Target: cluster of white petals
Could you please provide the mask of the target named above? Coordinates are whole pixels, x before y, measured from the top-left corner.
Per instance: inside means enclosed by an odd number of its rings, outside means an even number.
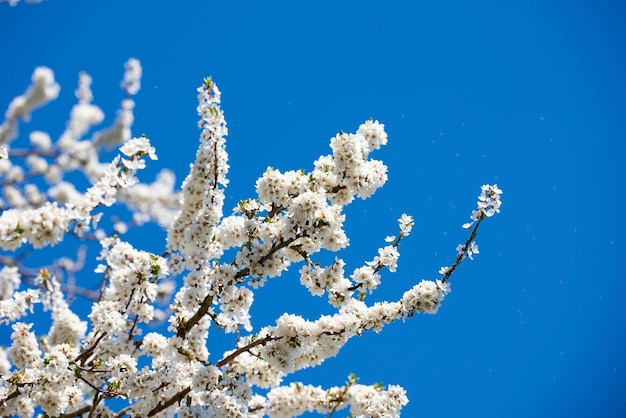
[[[401,386],[362,385],[351,375],[345,385],[327,389],[299,383],[282,383],[298,370],[317,366],[339,353],[350,339],[369,331],[380,332],[387,324],[423,313],[436,314],[449,290],[448,278],[463,259],[477,255],[476,226],[465,243],[458,247],[456,263],[439,271],[443,279],[414,281],[396,300],[369,302],[369,295],[377,291],[386,275],[399,272],[400,244],[416,224],[412,216],[401,214],[396,231],[362,263],[351,267],[338,254],[328,265],[320,252],[339,252],[350,244],[345,228],[346,206],[356,198],[367,199],[387,181],[387,167],[370,155],[388,142],[383,123],[369,119],[353,133],[340,132],[330,139],[330,154],[319,157],[310,170],[281,171],[269,166],[256,182],[256,197],[241,200],[229,215],[224,215],[225,188],[228,184],[227,130],[219,90],[210,77],[198,88],[199,142],[195,158],[180,189],[172,172],[163,169],[152,182],[141,181],[137,173],[158,156],[147,136],[132,137],[134,101],[130,98],[140,90],[142,70],[139,60],[129,59],[121,86],[125,93],[114,125],[86,137],[104,118],[104,112],[92,103],[91,76],[80,73],[75,103],[64,131],[57,139],[38,129],[29,133],[26,149],[9,147],[18,136],[17,125],[36,108],[57,97],[60,89],[48,67],[36,68],[28,91],[11,102],[0,130],[0,312],[0,324],[12,327],[10,347],[0,347],[0,416],[58,416],[227,417],[291,417],[313,412],[330,416],[341,409],[356,417],[398,417],[409,400]],[[257,288],[286,274],[293,265],[303,287],[312,295],[327,298],[330,312],[311,319],[285,312],[269,324],[254,324],[252,314]],[[166,232],[161,255],[139,249],[124,239],[146,222],[154,222]],[[499,212],[501,189],[485,185],[468,228]],[[43,247],[70,244],[76,258],[61,257],[46,265],[34,256]],[[236,341],[227,350],[211,344],[215,333],[234,335]],[[99,243],[96,269],[85,263],[83,255]],[[120,155],[102,161],[104,151],[118,146]],[[92,301],[87,312],[81,312],[76,297]],[[47,330],[35,319],[42,312],[50,317]],[[72,181],[79,174],[86,182]],[[121,204],[130,215],[121,215]]]
[[[0,248],[6,250],[14,250],[28,242],[35,248],[40,248],[46,245],[54,245],[59,243],[70,229],[70,224],[74,224],[74,232],[80,235],[87,231],[96,219],[92,213],[95,208],[102,205],[111,206],[116,200],[117,191],[133,185],[138,181],[134,174],[137,169],[143,168],[145,164],[141,159],[145,154],[154,159],[154,151],[145,137],[129,140],[122,150],[130,159],[125,159],[117,157],[103,170],[103,174],[99,181],[91,187],[77,199],[72,200],[61,206],[56,202],[46,202],[39,207],[31,209],[10,209],[3,211],[0,215]]]
[[[122,88],[126,91],[128,95],[136,95],[140,89],[141,83],[142,73],[142,69],[140,61],[134,58],[130,58],[125,64],[125,72],[123,80],[121,83]]]
[[[21,282],[21,276],[19,270],[17,266],[3,266],[0,270],[0,300],[5,300],[10,298],[13,296],[14,292],[19,286]]]
[[[324,389],[318,386],[306,385],[299,383],[293,383],[288,386],[277,387],[269,391],[265,399],[256,400],[263,408],[263,412],[273,418],[285,418],[297,416],[310,412],[329,415],[336,411],[344,409],[349,406],[350,416],[361,417],[399,417],[402,407],[408,403],[404,389],[396,385],[389,385],[386,390],[380,385],[365,386],[351,382],[344,387],[335,387]]]
[[[7,144],[18,135],[17,128],[18,119],[22,119],[26,121],[30,121],[30,113],[35,109],[58,97],[60,91],[60,87],[56,82],[52,70],[46,67],[37,67],[32,76],[32,84],[23,95],[15,97],[10,104],[5,114],[5,119],[2,125],[0,125],[0,145]]]
[[[481,193],[478,198],[477,205],[477,209],[473,211],[471,216],[472,222],[464,224],[463,228],[469,229],[475,222],[487,217],[490,217],[500,212],[501,201],[500,198],[502,191],[496,184],[492,185],[483,185],[481,188]]]
[[[224,194],[222,187],[227,185],[228,158],[225,149],[225,137],[228,133],[223,113],[220,107],[221,93],[209,77],[198,90],[198,111],[200,118],[198,124],[202,131],[195,161],[191,166],[189,174],[183,183],[180,212],[168,232],[168,246],[170,251],[178,253],[179,258],[174,258],[180,265],[191,269],[221,256],[222,250],[219,245],[213,245],[214,230],[222,217]]]
[[[51,311],[52,325],[48,333],[46,341],[47,345],[52,346],[64,344],[78,345],[80,341],[85,335],[87,328],[87,322],[81,320],[79,316],[71,310],[69,305],[65,299],[61,286],[57,279],[53,276],[44,268],[39,275],[39,279],[47,290],[47,292],[43,294],[42,301],[45,310]]]

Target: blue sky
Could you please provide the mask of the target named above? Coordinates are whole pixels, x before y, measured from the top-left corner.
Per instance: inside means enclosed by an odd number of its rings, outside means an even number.
[[[32,123],[20,126],[23,137],[31,130],[42,129],[59,136],[74,100],[73,93],[80,70],[92,75],[95,100],[112,122],[123,93],[118,86],[128,57],[140,58],[144,71],[142,90],[136,97],[134,135],[144,133],[153,141],[160,158],[147,171],[147,181],[160,167],[174,168],[180,182],[194,156],[198,136],[195,88],[210,74],[223,92],[223,106],[229,126],[230,185],[227,191],[227,209],[254,193],[254,182],[269,165],[282,169],[311,168],[315,157],[329,152],[328,139],[340,130],[352,132],[370,116],[386,125],[390,144],[373,156],[387,162],[390,180],[378,194],[347,209],[347,230],[353,244],[343,255],[351,269],[372,258],[386,235],[396,234],[398,216],[405,211],[416,218],[415,232],[402,243],[398,273],[386,276],[376,298],[398,298],[402,291],[423,278],[436,279],[439,266],[450,265],[482,183],[497,183],[504,191],[502,213],[484,223],[477,237],[481,252],[473,262],[464,263],[451,279],[453,290],[436,316],[422,316],[350,342],[343,353],[318,368],[305,371],[294,378],[323,386],[341,385],[352,371],[365,383],[393,383],[405,386],[411,401],[402,416],[473,417],[626,416],[626,335],[624,250],[626,138],[626,7],[619,1],[431,2],[219,2],[198,0],[182,2],[48,0],[41,4],[0,5],[0,108],[23,92],[36,65],[51,66],[62,89],[60,99],[34,114]],[[305,304],[295,272],[267,285],[257,297],[257,328],[286,310],[314,317],[321,303]],[[158,236],[129,236],[138,245],[159,252]]]

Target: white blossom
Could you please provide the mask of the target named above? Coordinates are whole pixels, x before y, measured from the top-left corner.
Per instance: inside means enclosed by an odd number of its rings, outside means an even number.
[[[442,289],[435,282],[423,280],[420,283],[404,293],[401,302],[404,311],[407,315],[411,315],[414,312],[418,312],[422,311],[433,314],[436,313],[445,295]]]
[[[0,376],[7,376],[9,373],[10,368],[11,370],[11,365],[9,361],[7,352],[4,348],[0,347]],[[2,391],[2,387],[0,385],[0,392]],[[4,395],[6,396],[6,392]]]
[[[46,67],[37,67],[34,72],[31,78],[32,82],[31,85],[24,94],[14,98],[5,114],[5,119],[2,125],[0,125],[0,144],[5,144],[14,139],[17,135],[17,124],[19,117],[25,121],[29,121],[32,110],[58,97],[60,91],[60,87],[56,82],[52,70]]]
[[[126,90],[129,95],[136,95],[140,88],[140,82],[142,75],[142,68],[139,60],[132,58],[125,63],[125,70],[124,78],[121,84],[122,88]]]
[[[32,131],[29,136],[30,142],[34,147],[44,150],[48,150],[51,147],[52,141],[48,133],[41,131]]]
[[[152,147],[148,139],[144,136],[137,138],[135,138],[127,142],[120,148],[120,152],[131,158],[134,157],[148,155],[150,159],[155,160],[157,159],[156,153],[154,147]]]
[[[51,346],[66,344],[77,345],[84,336],[87,329],[87,322],[80,319],[79,316],[72,311],[64,297],[60,284],[55,276],[47,277],[49,273],[45,270],[39,273],[41,278],[44,282],[48,291],[43,300],[44,308],[52,311],[52,325],[49,330],[46,342]]]
[[[0,300],[0,323],[10,323],[28,314],[33,312],[34,305],[40,302],[40,294],[38,290],[32,289],[26,289],[28,290],[15,292],[12,298],[4,300]]]
[[[414,225],[414,220],[412,216],[406,214],[402,214],[398,221],[400,225],[400,229],[403,236],[408,236],[410,233]]]
[[[171,251],[178,251],[185,265],[190,267],[221,255],[221,247],[211,245],[214,230],[222,216],[224,193],[220,186],[226,186],[228,182],[226,175],[228,168],[228,156],[225,149],[225,137],[228,133],[222,110],[219,106],[221,93],[215,84],[208,78],[202,87],[198,88],[198,98],[199,104],[197,110],[200,117],[199,126],[202,130],[195,162],[191,165],[190,172],[183,184],[183,194],[181,200],[181,210],[168,232],[168,246]]]
[[[13,332],[11,336],[13,343],[11,347],[8,351],[9,356],[13,364],[20,369],[24,369],[31,366],[40,357],[42,353],[37,342],[37,340],[33,332],[30,331],[32,324],[16,323],[12,325]]]
[[[12,297],[14,292],[19,286],[21,282],[21,276],[19,270],[17,266],[4,266],[0,271],[0,300],[6,300]]]

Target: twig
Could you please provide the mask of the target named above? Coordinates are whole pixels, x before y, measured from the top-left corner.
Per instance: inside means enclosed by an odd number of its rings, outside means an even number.
[[[444,277],[441,279],[441,283],[445,283],[449,278],[453,272],[460,264],[465,258],[465,254],[470,245],[476,236],[478,227],[484,219],[484,215],[481,215],[478,219],[470,235],[466,240],[464,245],[457,255],[454,264],[448,268],[448,270],[444,273]]]
[[[255,347],[259,345],[264,345],[271,341],[275,341],[283,337],[278,337],[268,336],[263,338],[256,340],[244,346],[239,348],[221,360],[216,363],[216,367],[221,367],[228,364],[238,356],[244,352],[246,352]]]
[[[148,413],[148,416],[153,416],[162,411],[166,409],[177,402],[179,402],[191,391],[191,387],[187,387],[171,397],[171,398],[164,402],[159,402],[159,404]]]

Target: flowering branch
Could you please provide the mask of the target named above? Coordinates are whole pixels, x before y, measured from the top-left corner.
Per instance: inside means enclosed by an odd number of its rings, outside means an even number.
[[[501,204],[500,197],[502,191],[495,185],[483,185],[479,197],[477,210],[473,211],[471,216],[472,222],[463,224],[463,228],[467,229],[472,228],[470,235],[466,239],[465,243],[457,245],[457,255],[454,263],[449,267],[442,267],[439,272],[444,275],[440,280],[441,284],[445,283],[461,262],[466,258],[473,259],[473,254],[477,254],[479,251],[475,241],[478,228],[484,219],[492,216],[496,213],[499,213]]]
[[[296,383],[281,385],[283,379],[302,369],[317,366],[338,353],[351,338],[420,313],[436,313],[449,290],[448,280],[462,261],[478,253],[476,241],[478,226],[499,211],[501,190],[495,185],[484,185],[471,221],[463,227],[471,230],[450,267],[441,267],[439,281],[419,280],[395,300],[366,303],[365,296],[378,290],[383,270],[397,272],[401,241],[410,234],[415,222],[409,214],[400,216],[398,236],[389,236],[373,258],[347,273],[345,261],[338,256],[327,266],[315,262],[317,252],[338,252],[350,245],[344,229],[345,209],[355,198],[366,199],[387,182],[387,167],[370,155],[388,142],[382,123],[369,119],[354,134],[341,131],[330,140],[330,153],[317,158],[311,170],[285,171],[269,167],[256,182],[256,197],[240,201],[231,215],[224,215],[224,191],[228,184],[227,130],[218,87],[209,77],[198,89],[199,142],[194,161],[179,191],[173,174],[164,169],[152,183],[142,183],[136,175],[157,153],[146,136],[131,136],[135,93],[139,90],[142,70],[138,60],[128,60],[121,88],[126,92],[113,126],[84,138],[105,116],[93,102],[90,76],[80,73],[75,104],[64,132],[55,142],[45,132],[35,131],[29,134],[30,148],[10,148],[18,136],[17,125],[36,108],[57,97],[59,90],[51,70],[43,67],[36,69],[27,92],[12,101],[0,129],[0,186],[6,199],[0,201],[0,320],[12,327],[10,348],[0,347],[0,415],[32,415],[40,411],[49,416],[201,416],[289,417],[313,411],[330,416],[345,407],[355,416],[398,416],[408,399],[400,386],[360,385],[352,374],[344,386],[327,389]],[[287,273],[297,263],[300,282],[313,296],[327,296],[332,312],[311,320],[284,312],[274,323],[254,329],[250,314],[256,288]],[[122,238],[129,227],[137,228],[152,220],[167,232],[163,256],[140,250]],[[97,245],[99,263],[92,275],[84,271],[84,255],[42,264],[38,249],[67,242],[84,244],[83,254]],[[211,353],[208,336],[211,324],[224,333],[236,333],[236,347],[223,353]],[[37,305],[50,314],[53,323],[48,331],[26,321]],[[84,192],[62,179],[65,174],[78,169],[90,183]],[[90,312],[74,313],[69,302],[77,294],[92,300]],[[124,202],[133,219],[121,221],[112,207]],[[111,161],[100,161],[102,151],[119,145],[120,154]],[[112,398],[129,402],[113,412]],[[165,321],[169,324],[167,330],[147,327]],[[165,297],[172,303],[162,311],[158,301]],[[84,290],[99,282],[99,291]],[[40,190],[42,182],[49,182],[49,190]]]

